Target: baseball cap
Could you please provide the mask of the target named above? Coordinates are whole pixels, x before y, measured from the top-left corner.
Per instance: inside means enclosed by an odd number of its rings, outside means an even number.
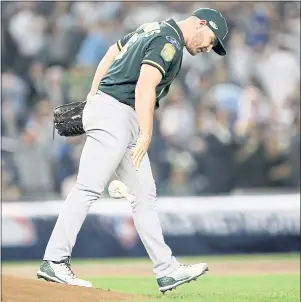
[[[192,15],[202,20],[206,20],[207,22],[207,26],[215,33],[218,42],[216,46],[213,47],[213,50],[218,54],[222,56],[226,55],[226,51],[223,44],[223,40],[224,40],[228,33],[228,28],[227,23],[225,19],[222,15],[222,14],[217,11],[213,9],[205,8],[202,8],[195,10]]]

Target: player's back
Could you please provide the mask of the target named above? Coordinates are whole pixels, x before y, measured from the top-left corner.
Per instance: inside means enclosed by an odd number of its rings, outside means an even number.
[[[162,75],[162,79],[156,90],[157,96],[157,101],[167,94],[171,83],[178,73],[181,66],[183,49],[184,43],[182,33],[173,19],[164,21],[144,24],[135,31],[125,37],[117,42],[120,51],[107,74],[102,80],[100,84],[100,90],[112,96],[118,100],[133,107],[134,109],[135,101],[135,89],[139,76],[142,64],[148,64],[153,66],[159,70]]]

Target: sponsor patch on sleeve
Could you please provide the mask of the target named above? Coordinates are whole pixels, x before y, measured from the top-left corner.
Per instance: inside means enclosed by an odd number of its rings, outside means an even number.
[[[174,38],[170,36],[166,36],[167,41],[173,45],[179,50],[181,49],[180,43]]]
[[[161,52],[161,56],[166,62],[170,62],[174,58],[176,51],[175,47],[170,43],[166,43],[163,48]]]

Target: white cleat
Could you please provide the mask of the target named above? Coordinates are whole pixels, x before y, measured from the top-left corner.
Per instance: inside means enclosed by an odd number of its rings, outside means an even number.
[[[83,280],[78,278],[72,271],[69,258],[68,258],[60,262],[44,261],[43,261],[40,267],[40,269],[37,273],[37,278],[39,279],[43,279],[47,281],[76,286],[88,287],[92,287],[92,284],[88,281]]]
[[[189,283],[190,281],[195,280],[199,277],[203,275],[208,271],[208,267],[207,263],[198,263],[200,264],[188,265],[180,265],[180,267],[176,270],[168,275],[157,279],[157,282],[159,286],[159,290],[163,293],[169,290],[177,289],[176,288],[176,287],[185,283]]]

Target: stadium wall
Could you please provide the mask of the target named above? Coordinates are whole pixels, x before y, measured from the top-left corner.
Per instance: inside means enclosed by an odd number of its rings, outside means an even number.
[[[300,194],[285,194],[281,195],[252,195],[213,197],[159,198],[157,207],[166,241],[171,247],[175,255],[195,255],[218,254],[253,253],[293,252],[300,251]],[[125,200],[101,199],[93,205],[87,218],[78,236],[76,245],[73,252],[73,258],[137,257],[146,256],[144,248],[136,232],[131,216],[130,204]],[[2,260],[28,260],[41,259],[58,215],[62,201],[39,202],[11,202],[2,204]]]

